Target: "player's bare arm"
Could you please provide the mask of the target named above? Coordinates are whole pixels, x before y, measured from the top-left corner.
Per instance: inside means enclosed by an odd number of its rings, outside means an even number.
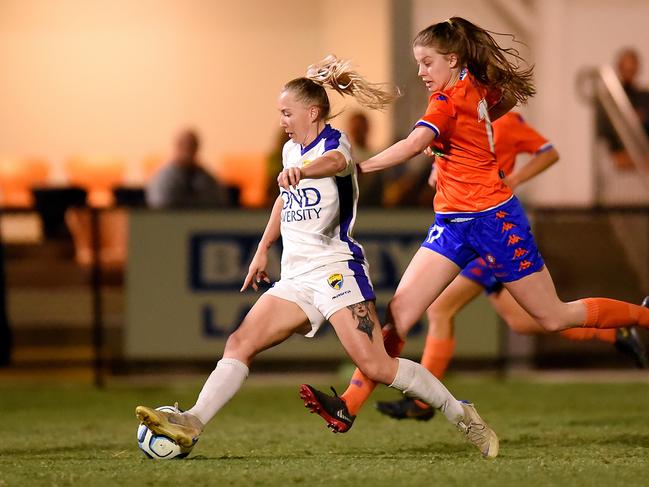
[[[280,187],[287,190],[291,187],[295,187],[301,179],[310,179],[330,177],[339,173],[347,167],[347,161],[342,153],[332,149],[303,167],[293,167],[285,169],[278,175],[278,183]]]
[[[397,165],[406,161],[417,155],[426,149],[435,139],[435,133],[427,127],[416,127],[409,135],[406,139],[399,141],[378,154],[359,164],[361,171],[365,173],[385,169]]]
[[[258,289],[258,284],[263,280],[270,283],[270,279],[267,274],[266,270],[268,259],[268,250],[272,245],[280,236],[280,218],[283,201],[281,197],[278,197],[273,206],[270,217],[258,246],[257,250],[252,260],[240,291],[243,292],[250,284],[256,292]]]

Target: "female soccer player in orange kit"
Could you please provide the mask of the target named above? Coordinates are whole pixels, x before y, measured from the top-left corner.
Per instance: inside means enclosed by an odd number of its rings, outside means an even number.
[[[439,379],[443,378],[453,356],[455,345],[453,318],[464,307],[484,291],[493,307],[513,331],[524,335],[544,334],[548,333],[527,313],[518,304],[511,295],[495,277],[493,272],[482,258],[478,258],[467,265],[426,311],[429,325],[421,363]],[[507,184],[513,189],[536,176],[556,162],[560,156],[552,144],[535,130],[517,113],[512,111],[493,122],[495,151],[497,161]],[[613,344],[623,353],[628,354],[639,367],[647,367],[646,351],[634,328],[603,329],[589,328],[571,328],[558,333],[564,338],[577,341],[597,340]],[[418,400],[406,397],[399,400],[380,402],[376,404],[378,410],[382,413],[397,419],[409,419],[428,420],[434,416],[434,409]],[[341,396],[352,414],[356,414],[368,397],[365,390],[356,384],[363,384],[354,377],[347,390]],[[514,170],[517,155],[522,153],[534,154],[533,158],[520,169]],[[430,182],[433,187],[437,181],[434,167]]]
[[[518,56],[514,50],[501,48],[487,31],[462,18],[454,17],[423,29],[414,40],[413,49],[419,75],[431,94],[426,112],[409,136],[359,165],[363,172],[382,170],[404,162],[429,147],[435,149],[438,175],[437,191],[434,202],[435,220],[424,241],[407,268],[388,307],[384,336],[386,349],[390,355],[398,355],[403,345],[403,338],[426,310],[467,264],[479,257],[486,261],[496,277],[527,313],[546,331],[555,332],[576,327],[617,328],[637,325],[649,328],[649,308],[607,298],[588,298],[566,303],[558,298],[552,279],[537,248],[525,213],[518,200],[500,176],[495,157],[494,140],[491,122],[506,113],[518,102],[524,102],[535,93],[531,69],[521,69],[510,61],[506,55]],[[347,431],[353,421],[336,420],[340,415],[351,416],[346,404],[340,397],[331,397],[309,386],[303,386],[302,397],[308,407],[322,416],[334,431]],[[376,385],[363,377],[361,387],[372,389]]]

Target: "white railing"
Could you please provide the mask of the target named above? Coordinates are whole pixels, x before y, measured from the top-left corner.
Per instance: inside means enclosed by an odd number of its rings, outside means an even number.
[[[607,116],[627,153],[637,169],[637,174],[649,193],[649,139],[629,99],[614,70],[611,66],[606,65],[595,68],[586,68],[580,72],[577,80],[578,86],[578,91],[583,98],[594,105],[599,104]]]

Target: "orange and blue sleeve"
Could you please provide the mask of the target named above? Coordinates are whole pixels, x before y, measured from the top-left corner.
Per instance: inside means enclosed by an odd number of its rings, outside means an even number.
[[[431,129],[435,134],[435,139],[448,138],[456,117],[456,111],[453,103],[445,93],[437,92],[431,95],[427,109],[424,115],[416,122],[415,127],[425,127]]]
[[[516,113],[516,121],[511,125],[512,139],[516,141],[517,153],[524,153],[537,154],[549,150],[554,147],[548,140],[540,134],[525,121],[522,116]]]

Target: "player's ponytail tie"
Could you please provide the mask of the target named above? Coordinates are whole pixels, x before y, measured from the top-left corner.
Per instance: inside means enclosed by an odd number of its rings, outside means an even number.
[[[349,88],[353,83],[353,78],[347,74],[350,69],[349,61],[340,60],[334,55],[329,55],[317,64],[310,65],[307,69],[306,77],[321,86],[328,85],[337,91],[343,92]],[[341,82],[340,77],[347,78]]]

